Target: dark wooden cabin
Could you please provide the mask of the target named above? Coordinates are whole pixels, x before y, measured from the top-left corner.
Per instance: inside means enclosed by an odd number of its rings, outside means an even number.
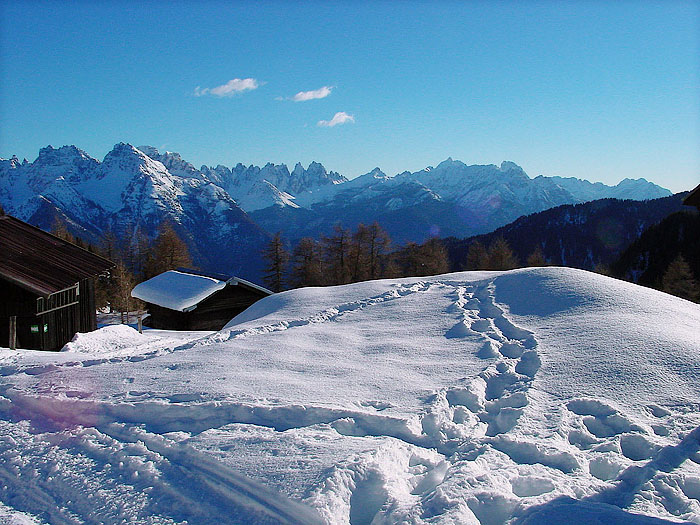
[[[16,348],[46,350],[59,350],[78,332],[88,332],[96,329],[95,277],[115,266],[112,262],[8,215],[0,214],[0,347],[10,346],[10,318],[16,317]]]
[[[696,186],[684,199],[683,204],[689,206],[695,206],[700,212],[700,185]]]
[[[218,274],[200,272],[195,270],[179,268],[158,275],[136,286],[132,291],[132,296],[145,302],[149,315],[144,320],[144,324],[152,328],[174,330],[220,330],[234,317],[260,299],[273,293],[269,290],[248,281],[235,277]]]

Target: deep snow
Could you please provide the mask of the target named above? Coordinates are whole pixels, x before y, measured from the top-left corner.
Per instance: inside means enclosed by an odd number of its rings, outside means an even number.
[[[62,353],[0,350],[0,519],[60,523],[89,522],[189,523],[274,522],[527,524],[700,522],[700,306],[662,293],[580,270],[545,268],[495,272],[472,272],[289,291],[262,299],[217,333],[138,332],[120,325],[80,335]]]

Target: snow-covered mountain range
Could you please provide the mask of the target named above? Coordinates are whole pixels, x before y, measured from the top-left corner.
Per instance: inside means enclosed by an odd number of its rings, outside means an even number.
[[[250,265],[253,269],[251,277],[256,277],[260,265],[259,248],[268,236],[238,206],[226,191],[201,175],[198,170],[192,170],[175,154],[165,154],[161,157],[171,169],[129,144],[119,143],[100,162],[74,146],[42,148],[35,163],[20,162],[15,158],[0,161],[0,202],[7,212],[42,228],[50,229],[57,216],[67,222],[76,234],[90,241],[97,241],[105,231],[110,230],[119,236],[128,237],[140,230],[153,238],[161,221],[169,220],[188,244],[196,261],[201,265],[248,275]]]
[[[118,143],[101,162],[74,146],[42,148],[35,162],[0,159],[0,204],[11,214],[48,229],[58,215],[67,221],[76,233],[94,241],[108,228],[121,235],[139,228],[152,236],[161,220],[169,219],[189,242],[197,262],[207,268],[253,276],[260,269],[259,250],[269,232],[281,231],[290,240],[327,233],[338,222],[353,228],[358,222],[380,222],[398,242],[421,241],[431,235],[462,237],[487,232],[524,215],[557,206],[608,197],[646,199],[668,196],[671,192],[643,179],[626,179],[614,187],[571,178],[537,176],[534,180],[512,161],[496,165],[468,165],[448,158],[434,168],[388,176],[378,168],[351,181],[313,161],[306,169],[298,163],[291,172],[286,165],[268,163],[263,167],[238,165],[196,168],[173,152],[160,153],[155,147]]]
[[[264,229],[282,229],[291,239],[314,234],[316,230],[328,231],[338,220],[348,226],[367,221],[367,216],[379,221],[400,242],[421,241],[432,235],[462,237],[491,231],[522,216],[565,204],[573,204],[605,198],[617,198],[643,200],[669,196],[671,192],[643,179],[625,179],[614,187],[578,179],[540,176],[532,179],[515,163],[506,161],[499,165],[468,165],[450,158],[437,165],[414,173],[404,172],[393,177],[387,176],[378,168],[353,180],[324,187],[298,195],[294,202],[305,210],[293,210],[278,206],[252,211],[251,215]]]

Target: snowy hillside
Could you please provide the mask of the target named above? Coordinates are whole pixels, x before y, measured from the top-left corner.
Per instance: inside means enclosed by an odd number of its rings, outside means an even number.
[[[473,272],[290,291],[264,298],[215,334],[138,332],[118,325],[80,336],[60,354],[0,350],[0,517],[59,523],[361,523],[541,524],[604,523],[658,524],[700,520],[700,305],[621,281],[574,269],[543,268],[496,272]]]

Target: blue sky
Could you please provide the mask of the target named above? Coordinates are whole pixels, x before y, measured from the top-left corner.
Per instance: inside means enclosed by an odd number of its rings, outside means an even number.
[[[303,2],[38,2],[1,2],[0,7],[0,156],[35,159],[41,146],[75,144],[100,160],[118,141],[176,151],[196,165],[288,163],[317,161],[351,178],[378,166],[390,174],[435,165],[449,156],[470,163],[518,162],[530,175],[562,175],[615,184],[624,177],[644,177],[677,192],[700,184],[700,2]]]

